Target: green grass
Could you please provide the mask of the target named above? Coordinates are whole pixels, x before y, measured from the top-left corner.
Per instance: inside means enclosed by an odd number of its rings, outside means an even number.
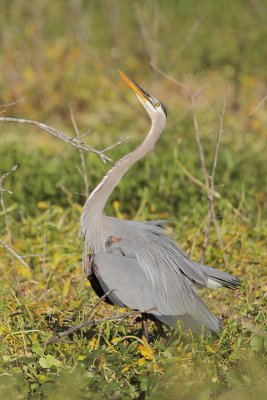
[[[60,331],[80,323],[97,299],[81,272],[82,246],[78,237],[81,208],[85,201],[83,180],[77,171],[80,160],[78,151],[35,129],[0,124],[0,175],[17,163],[18,170],[6,179],[4,187],[13,191],[13,195],[4,194],[7,221],[11,235],[11,246],[30,264],[30,272],[0,245],[0,397],[8,400],[27,399],[57,400],[92,399],[183,399],[265,399],[267,391],[267,330],[266,177],[267,173],[266,114],[263,107],[246,117],[265,96],[265,21],[266,7],[264,2],[232,2],[226,7],[207,0],[202,2],[154,1],[158,8],[152,12],[155,26],[151,27],[151,3],[140,1],[151,47],[156,41],[158,63],[162,69],[197,89],[202,86],[203,97],[197,102],[197,111],[208,170],[212,168],[216,135],[226,85],[226,113],[215,184],[220,195],[215,204],[228,262],[226,266],[213,223],[210,227],[206,263],[239,276],[243,282],[239,290],[202,291],[201,295],[208,305],[224,322],[221,338],[208,335],[193,336],[179,327],[164,341],[158,337],[156,327],[151,323],[149,345],[141,337],[141,326],[131,318],[121,321],[109,321],[76,333],[65,341],[44,347],[40,345],[52,336],[54,328]],[[208,207],[207,193],[184,174],[184,169],[203,182],[190,105],[187,93],[149,69],[145,49],[140,38],[140,22],[131,1],[112,1],[86,2],[42,3],[46,13],[39,7],[34,11],[27,2],[5,4],[1,14],[0,35],[4,51],[0,54],[1,105],[22,96],[25,102],[4,114],[34,118],[69,133],[73,132],[68,107],[71,103],[81,132],[93,128],[85,141],[96,148],[108,147],[121,137],[129,136],[128,140],[108,153],[114,161],[133,149],[143,138],[150,124],[135,98],[116,74],[116,66],[124,69],[144,87],[164,101],[169,112],[167,127],[153,153],[132,168],[113,193],[106,207],[106,213],[121,218],[146,220],[169,219],[168,231],[194,260],[199,260],[203,243]],[[91,191],[108,169],[97,156],[90,154],[85,156]],[[94,317],[103,317],[125,311],[102,304],[95,310]],[[8,241],[4,215],[0,208],[0,240]],[[196,32],[189,35],[196,22]]]

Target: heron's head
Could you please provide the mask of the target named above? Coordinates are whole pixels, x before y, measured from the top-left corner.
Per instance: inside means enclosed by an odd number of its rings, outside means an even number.
[[[153,121],[159,117],[161,117],[165,119],[166,122],[167,115],[167,111],[165,105],[160,101],[149,94],[143,89],[135,82],[130,79],[126,74],[119,70],[119,72],[121,76],[130,87],[136,94],[137,97],[140,102],[144,107],[149,115],[152,121]]]

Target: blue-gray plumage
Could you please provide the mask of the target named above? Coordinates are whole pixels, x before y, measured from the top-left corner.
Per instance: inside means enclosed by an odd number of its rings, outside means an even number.
[[[108,297],[109,302],[116,305],[142,311],[149,310],[151,315],[161,322],[173,328],[179,319],[187,330],[188,328],[195,332],[200,331],[202,325],[208,330],[220,333],[220,321],[206,306],[196,293],[196,289],[201,288],[238,287],[239,279],[221,271],[193,262],[189,258],[165,232],[160,221],[152,222],[125,221],[105,216],[103,210],[108,199],[113,190],[123,176],[132,165],[147,154],[152,149],[159,138],[166,124],[167,113],[164,105],[146,92],[138,85],[129,79],[124,73],[120,72],[123,78],[136,93],[139,100],[150,116],[152,123],[150,131],[142,144],[115,164],[88,198],[84,207],[81,220],[81,230],[84,241],[84,249],[83,262],[85,271],[95,290],[100,296],[109,290],[114,290]]]

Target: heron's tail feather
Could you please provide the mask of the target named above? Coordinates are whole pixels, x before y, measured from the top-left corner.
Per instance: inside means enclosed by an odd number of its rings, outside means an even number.
[[[208,276],[207,283],[207,287],[210,288],[215,289],[223,287],[227,287],[232,289],[238,287],[240,284],[240,280],[239,278],[224,272],[208,266],[197,263],[195,263],[198,268],[201,269],[204,274]]]

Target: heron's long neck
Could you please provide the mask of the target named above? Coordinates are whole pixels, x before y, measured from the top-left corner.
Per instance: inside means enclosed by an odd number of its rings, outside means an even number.
[[[128,171],[133,164],[142,158],[152,149],[159,138],[165,126],[166,119],[160,115],[157,119],[153,121],[149,132],[143,143],[132,152],[128,154],[118,161],[104,177],[100,183],[90,195],[85,204],[82,217],[85,224],[90,221],[90,215],[95,214],[102,214],[106,203],[113,190],[127,171]]]

